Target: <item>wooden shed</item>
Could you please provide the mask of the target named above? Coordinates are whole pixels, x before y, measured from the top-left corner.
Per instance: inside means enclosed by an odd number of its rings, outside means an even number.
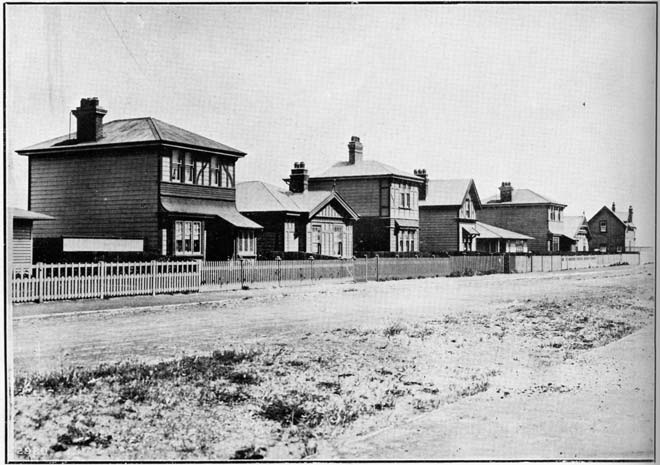
[[[33,251],[32,230],[34,221],[53,220],[54,218],[48,215],[43,214],[18,208],[8,208],[8,214],[11,219],[11,235],[12,239],[10,243],[11,253],[10,255],[11,265],[15,268],[25,267],[33,264]]]

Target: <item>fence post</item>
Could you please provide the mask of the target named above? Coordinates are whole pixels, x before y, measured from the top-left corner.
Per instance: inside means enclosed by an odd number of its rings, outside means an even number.
[[[241,285],[242,290],[245,286],[244,265],[243,267],[244,258],[240,258],[240,266],[241,284]]]
[[[43,284],[44,277],[43,268],[43,264],[44,263],[40,262],[37,264],[38,288],[38,301],[39,303],[43,302]]]
[[[277,256],[276,257],[275,259],[277,263],[277,272],[278,286],[281,286],[281,257]]]
[[[314,272],[313,268],[314,258],[312,255],[310,258],[309,256],[310,266],[310,280],[313,280],[314,278]]]
[[[198,259],[197,261],[196,259],[197,271],[197,291],[199,292],[201,288],[202,282],[202,268],[204,263],[204,259]]]
[[[375,257],[376,261],[376,280],[378,283],[379,279],[379,256],[377,253]]]
[[[152,295],[155,296],[156,294],[156,276],[157,268],[156,261],[152,259],[151,264],[152,284]]]
[[[99,282],[99,290],[100,298],[102,299],[104,298],[105,276],[105,262],[101,260],[98,264],[99,268],[98,270]]]

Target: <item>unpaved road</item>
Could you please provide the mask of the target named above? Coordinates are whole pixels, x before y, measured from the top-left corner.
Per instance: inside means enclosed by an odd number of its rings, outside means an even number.
[[[387,382],[399,393],[391,406],[374,410],[341,428],[318,435],[311,450],[296,427],[275,426],[237,409],[202,409],[190,417],[187,404],[162,410],[176,424],[188,423],[163,439],[160,422],[150,415],[154,402],[120,420],[106,419],[88,401],[109,402],[107,390],[53,398],[44,392],[19,396],[18,446],[34,459],[225,459],[239,446],[263,444],[267,459],[293,459],[305,456],[314,459],[477,459],[654,459],[654,278],[652,266],[622,267],[550,274],[500,275],[453,279],[445,278],[378,283],[326,285],[267,293],[245,292],[242,300],[26,319],[16,318],[12,324],[15,370],[22,373],[129,360],[153,361],[227,348],[249,349],[258,346],[267,353],[278,347],[286,350],[275,365],[254,373],[278,372],[263,389],[276,388],[285,381],[303,391],[330,373],[340,382],[342,395],[368,400],[371,388]],[[109,449],[71,448],[63,452],[47,451],[64,426],[62,417],[51,417],[43,425],[34,418],[48,417],[53,401],[63,410],[92,417],[115,437]],[[141,443],[128,444],[126,430],[142,435]],[[215,452],[188,445],[201,443],[217,445]],[[185,452],[172,445],[184,434]]]
[[[338,328],[380,328],[401,317],[409,322],[422,321],[473,309],[482,311],[486,308],[493,311],[505,304],[520,300],[574,295],[592,295],[598,300],[604,288],[621,287],[634,294],[645,285],[641,279],[653,271],[652,266],[634,267],[625,266],[606,269],[555,273],[516,275],[495,275],[464,278],[439,278],[371,283],[321,285],[289,291],[284,287],[280,293],[251,298],[253,292],[245,291],[245,300],[208,304],[192,304],[120,313],[106,312],[34,319],[14,319],[12,331],[14,364],[17,371],[47,371],[75,366],[87,366],[129,359],[159,360],[197,352],[211,351],[220,346],[249,344],[309,331],[320,331]],[[13,313],[20,316],[20,305]]]

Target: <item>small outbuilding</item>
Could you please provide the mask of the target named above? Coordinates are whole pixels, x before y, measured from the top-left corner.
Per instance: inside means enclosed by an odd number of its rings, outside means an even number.
[[[52,216],[39,213],[18,208],[10,207],[7,214],[11,217],[11,223],[12,231],[11,233],[12,239],[10,243],[11,254],[7,254],[11,257],[11,266],[15,268],[28,267],[33,264],[33,251],[32,230],[34,221],[53,220]]]

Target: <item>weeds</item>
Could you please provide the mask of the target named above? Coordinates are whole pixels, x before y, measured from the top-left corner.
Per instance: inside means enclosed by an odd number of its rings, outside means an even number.
[[[394,336],[402,332],[407,328],[400,322],[396,321],[389,324],[384,328],[383,333],[384,336],[389,337]]]

